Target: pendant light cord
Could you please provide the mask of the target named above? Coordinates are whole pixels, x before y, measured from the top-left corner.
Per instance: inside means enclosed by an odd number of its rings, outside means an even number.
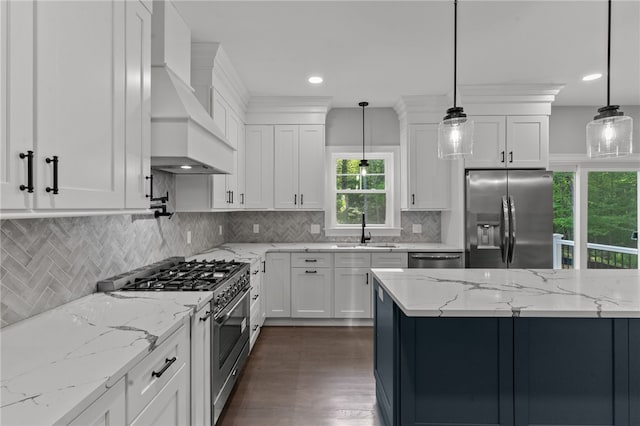
[[[364,123],[365,117],[365,106],[367,105],[363,105],[362,108],[362,136],[363,140],[362,147],[363,153],[362,158],[364,161],[365,157],[365,121]]]
[[[457,6],[458,0],[454,0],[454,99],[453,106],[456,107],[457,89]]]
[[[610,104],[610,68],[611,46],[611,20],[612,0],[608,0],[608,35],[607,58],[607,106],[611,105]]]

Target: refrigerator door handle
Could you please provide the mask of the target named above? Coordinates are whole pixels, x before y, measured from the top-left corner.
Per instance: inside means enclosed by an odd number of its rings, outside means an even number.
[[[506,196],[502,196],[502,204],[500,225],[501,239],[500,247],[502,260],[505,264],[507,262],[508,252],[508,247],[510,235],[510,228],[511,230],[510,221],[509,206],[508,201]]]
[[[516,231],[515,208],[515,203],[513,197],[509,195],[509,212],[510,230],[509,235],[510,237],[509,242],[508,257],[508,261],[510,264],[513,260],[513,256],[515,248],[516,242]]]

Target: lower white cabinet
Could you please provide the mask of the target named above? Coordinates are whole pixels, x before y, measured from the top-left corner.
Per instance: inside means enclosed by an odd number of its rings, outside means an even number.
[[[290,253],[266,253],[266,263],[263,273],[264,282],[263,289],[266,317],[291,317],[291,257]]]
[[[334,286],[335,290],[334,303],[334,317],[339,318],[371,318],[372,289],[372,282],[370,269],[366,267],[364,268],[336,268],[334,274]]]
[[[307,267],[305,268],[291,268],[291,316],[294,318],[328,318],[332,317],[333,294],[333,268],[319,268]]]
[[[113,386],[86,409],[81,414],[68,424],[68,426],[84,426],[88,425],[97,426],[118,426],[126,424],[125,382],[125,378],[122,378]]]
[[[408,268],[408,253],[404,252],[388,252],[386,253],[373,253],[371,256],[371,262],[372,268]]]
[[[211,305],[208,304],[198,311],[192,319],[191,340],[191,426],[211,426],[211,411],[212,407],[211,390],[211,323],[213,319],[211,315]]]
[[[182,364],[180,368],[170,379],[167,383],[155,396],[151,401],[135,419],[129,424],[132,426],[183,426],[189,424],[189,364]]]
[[[250,350],[252,349],[259,334],[264,321],[263,310],[262,306],[264,302],[262,279],[262,269],[263,265],[262,261],[259,260],[251,264],[251,270],[250,283],[251,287],[250,294]]]
[[[183,325],[127,373],[127,417],[132,425],[183,425],[188,423],[189,417],[188,402],[189,398],[190,344],[188,327]]]

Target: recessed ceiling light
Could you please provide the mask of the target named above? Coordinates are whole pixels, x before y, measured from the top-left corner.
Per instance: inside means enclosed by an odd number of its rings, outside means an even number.
[[[585,81],[590,81],[598,79],[602,77],[602,74],[600,73],[593,73],[595,74],[590,74],[583,77],[582,80]]]
[[[312,76],[308,78],[308,82],[312,84],[319,84],[323,82],[323,78],[319,76]]]
[[[183,166],[179,166],[183,169],[190,169],[193,167],[190,165],[181,165]]]

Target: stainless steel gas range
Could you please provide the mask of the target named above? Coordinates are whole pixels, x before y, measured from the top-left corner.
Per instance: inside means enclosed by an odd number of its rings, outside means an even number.
[[[249,297],[250,285],[250,266],[246,263],[230,261],[187,261],[182,257],[172,257],[159,262],[118,275],[98,282],[98,291],[213,291],[214,296],[206,316],[199,319],[203,321],[212,320],[211,349],[212,417],[215,425],[236,381],[249,355],[250,303]]]

